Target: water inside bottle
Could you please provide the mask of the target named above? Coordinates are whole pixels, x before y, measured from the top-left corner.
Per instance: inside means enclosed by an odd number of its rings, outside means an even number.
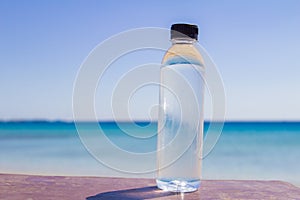
[[[162,66],[161,73],[160,104],[161,106],[159,114],[158,129],[158,168],[157,186],[164,190],[176,192],[191,192],[196,190],[200,187],[201,167],[201,153],[203,138],[203,97],[204,91],[203,68],[202,64],[182,63],[177,62]]]

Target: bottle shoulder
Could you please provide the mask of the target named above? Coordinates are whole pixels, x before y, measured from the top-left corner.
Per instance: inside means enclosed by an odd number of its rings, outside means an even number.
[[[166,65],[167,64],[172,64],[172,62],[188,63],[196,64],[200,65],[204,65],[204,62],[202,57],[200,53],[197,49],[193,44],[175,44],[170,47],[164,56],[162,62],[162,64]]]

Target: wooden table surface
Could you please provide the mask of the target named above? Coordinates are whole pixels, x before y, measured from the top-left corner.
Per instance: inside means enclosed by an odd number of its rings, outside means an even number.
[[[262,181],[240,180],[206,180],[202,181],[201,189],[198,192],[181,194],[179,193],[164,192],[156,188],[154,179],[136,179],[114,178],[92,177],[76,177],[54,176],[11,175],[9,174],[0,174],[0,199],[3,200],[59,200],[77,199],[98,200],[107,199],[116,200],[114,199],[123,200],[156,199],[166,199],[170,200],[175,199],[185,199],[189,200],[198,199],[210,199],[214,200],[219,199],[227,200],[232,199],[255,199],[260,200],[264,199],[281,200],[300,200],[300,188],[294,186],[288,183],[280,181]]]

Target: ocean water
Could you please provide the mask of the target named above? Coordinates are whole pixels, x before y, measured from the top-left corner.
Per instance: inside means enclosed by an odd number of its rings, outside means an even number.
[[[92,123],[81,123],[77,128],[85,130],[84,136],[81,132],[81,137],[85,137],[85,141],[92,141],[94,146],[88,146],[89,151],[84,146],[78,134],[74,123],[54,122],[0,122],[0,173],[17,173],[51,175],[96,176],[141,177],[155,177],[155,173],[148,169],[154,169],[156,165],[155,151],[156,147],[156,123],[141,122],[137,123],[122,123],[118,124],[111,122],[99,123],[105,135],[100,137],[97,128]],[[300,187],[300,122],[227,122],[219,139],[211,153],[203,159],[203,166],[202,175],[203,179],[242,179],[265,180],[283,180]],[[95,148],[98,154],[98,160],[88,152]],[[125,156],[114,149],[126,152]],[[111,145],[104,144],[105,137]],[[138,175],[130,172],[130,171],[139,171]],[[126,157],[127,153],[134,157]]]

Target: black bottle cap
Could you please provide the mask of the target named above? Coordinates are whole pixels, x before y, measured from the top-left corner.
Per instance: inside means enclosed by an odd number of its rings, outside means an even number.
[[[171,27],[171,39],[180,38],[187,38],[198,39],[198,29],[197,25],[187,24],[180,23],[176,24],[173,24]]]

